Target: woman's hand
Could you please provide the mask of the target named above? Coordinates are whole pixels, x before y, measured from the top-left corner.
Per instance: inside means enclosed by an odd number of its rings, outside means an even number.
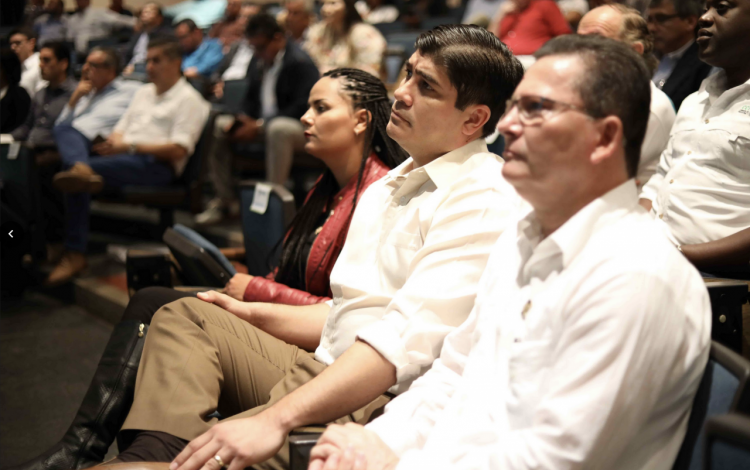
[[[225,287],[224,292],[231,297],[239,301],[243,301],[245,292],[249,283],[252,280],[253,276],[247,274],[237,273],[231,278]]]
[[[214,291],[197,293],[198,298],[209,303],[212,303],[217,306],[224,309],[241,319],[251,323],[252,313],[252,303],[241,302],[227,295]]]

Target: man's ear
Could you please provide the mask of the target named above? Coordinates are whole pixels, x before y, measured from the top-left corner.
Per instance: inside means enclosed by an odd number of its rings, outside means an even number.
[[[636,42],[631,45],[631,46],[639,55],[643,55],[644,50],[644,46],[643,43],[639,42]]]
[[[471,105],[466,109],[467,117],[462,126],[462,133],[467,136],[473,136],[477,131],[481,132],[483,127],[489,120],[491,115],[491,111],[487,105]]]
[[[371,114],[368,110],[364,109],[359,109],[354,112],[354,117],[356,121],[355,125],[354,130],[357,135],[364,135],[367,129],[368,123],[372,123],[372,118]]]
[[[598,137],[598,141],[594,150],[591,155],[591,162],[596,165],[616,156],[620,150],[624,150],[624,142],[623,125],[619,117],[615,116],[608,116],[601,119],[597,122],[599,130]]]

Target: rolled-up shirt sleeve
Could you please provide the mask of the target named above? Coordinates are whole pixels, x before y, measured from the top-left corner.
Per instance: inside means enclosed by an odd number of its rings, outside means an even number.
[[[476,297],[478,283],[487,263],[490,251],[504,229],[509,226],[517,209],[517,200],[514,196],[476,180],[476,184],[464,184],[450,193],[435,211],[421,247],[415,253],[409,265],[405,283],[390,302],[381,321],[370,324],[357,332],[359,339],[368,343],[396,367],[397,383],[391,391],[397,393],[406,390],[414,379],[426,371],[439,355],[444,339],[453,329],[465,321]]]
[[[205,101],[196,99],[197,100],[185,100],[182,105],[180,111],[175,118],[175,121],[171,129],[169,141],[179,145],[186,149],[188,156],[192,154],[199,139],[208,117],[210,109],[210,105]]]

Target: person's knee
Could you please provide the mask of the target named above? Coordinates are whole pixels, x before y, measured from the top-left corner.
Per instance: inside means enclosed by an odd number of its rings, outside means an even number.
[[[281,139],[298,134],[303,134],[304,131],[300,122],[289,118],[276,118],[268,123],[266,129],[266,135],[269,140],[277,138],[281,138]]]
[[[156,326],[175,321],[181,321],[185,319],[197,324],[201,324],[208,314],[210,315],[209,309],[213,308],[220,308],[196,298],[192,297],[186,297],[169,303],[158,309],[154,315],[152,325]]]
[[[169,302],[167,295],[172,293],[174,289],[156,286],[139,289],[131,298],[121,320],[136,319],[149,324],[155,312],[162,306]]]

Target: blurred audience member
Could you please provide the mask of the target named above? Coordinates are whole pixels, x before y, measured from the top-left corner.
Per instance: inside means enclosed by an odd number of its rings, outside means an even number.
[[[472,24],[487,28],[492,20],[496,15],[502,4],[509,0],[468,0],[461,23],[466,24]]]
[[[202,29],[207,29],[220,20],[224,15],[227,3],[226,0],[186,0],[163,8],[164,13],[169,17],[173,18],[173,25],[185,19],[191,19]]]
[[[198,28],[193,20],[187,19],[179,22],[175,28],[175,34],[183,50],[184,55],[182,63],[182,69],[186,78],[194,78],[203,77],[208,78],[216,69],[223,58],[222,45],[217,39],[209,38],[205,38],[202,30]]]
[[[39,57],[42,78],[48,82],[47,86],[43,87],[33,96],[31,108],[24,124],[19,127],[12,132],[14,139],[20,141],[25,141],[31,146],[38,149],[54,148],[55,144],[52,133],[52,129],[56,120],[65,106],[76,87],[76,82],[68,76],[70,60],[70,51],[64,43],[58,42],[51,42],[42,46]]]
[[[35,52],[36,46],[36,36],[30,28],[13,29],[9,36],[9,41],[10,47],[16,54],[21,64],[21,76],[20,85],[28,92],[29,96],[33,98],[37,91],[48,84],[41,76],[41,72],[39,58],[40,54]]]
[[[710,65],[724,69],[703,81],[699,90],[686,98],[679,109],[668,146],[662,155],[656,173],[644,188],[641,201],[670,240],[697,268],[712,274],[721,271],[735,271],[746,279],[750,279],[750,167],[750,30],[750,1],[744,0],[730,3],[716,0],[707,0],[705,12],[699,17],[697,45],[700,59]]]
[[[45,12],[44,5],[44,0],[28,0],[24,8],[23,21],[23,25],[27,27],[31,27],[39,16],[40,16]]]
[[[223,96],[224,81],[244,79],[246,77],[250,62],[254,54],[254,50],[245,36],[243,39],[232,45],[229,51],[223,58],[219,65],[212,75],[210,80],[212,84],[212,95],[216,98],[220,100]]]
[[[698,46],[695,41],[696,26],[704,4],[703,0],[652,0],[648,10],[648,26],[654,37],[654,46],[661,59],[653,77],[654,84],[669,96],[678,110],[686,97],[699,89],[701,82],[710,74],[711,66],[701,61],[698,56]]]
[[[585,0],[557,0],[557,4],[563,15],[573,30],[576,30],[581,19],[589,10],[589,3]]]
[[[90,7],[91,0],[76,0],[77,8],[76,12],[69,16],[68,21],[68,39],[74,41],[76,52],[80,54],[85,54],[88,49],[88,44],[89,40],[103,39],[111,36],[114,31],[123,28],[133,28],[136,21],[135,17],[118,14],[106,8],[96,7]]]
[[[648,69],[652,73],[656,65],[656,60],[653,56],[653,43],[646,22],[637,10],[620,4],[610,4],[593,9],[582,18],[578,31],[579,35],[596,34],[623,42],[631,47],[645,59]],[[656,171],[660,155],[667,145],[671,128],[675,119],[675,111],[671,101],[665,93],[660,90],[651,82],[651,97],[649,121],[641,149],[641,154],[636,175],[636,184],[639,191]]]
[[[357,10],[364,21],[370,24],[391,23],[397,20],[400,14],[398,9],[390,2],[393,0],[359,0],[354,4]]]
[[[561,35],[568,34],[572,32],[568,23],[555,2],[551,0],[507,0],[501,6],[494,23],[499,25],[494,30],[499,38],[518,56],[531,55],[551,38]]]
[[[241,7],[240,12],[240,17],[243,21],[246,27],[247,22],[249,18],[261,12],[262,10],[261,6],[254,3],[244,2]]]
[[[283,26],[289,37],[299,45],[302,45],[306,41],[310,25],[314,23],[315,17],[313,9],[313,2],[309,0],[287,0],[284,4],[284,9],[279,15],[278,20]]]
[[[230,46],[242,38],[246,22],[240,16],[242,4],[241,0],[228,0],[224,16],[216,23],[212,26],[207,37],[218,39],[224,47],[224,53],[228,51]]]
[[[8,48],[2,48],[0,51],[0,134],[9,133],[18,127],[26,120],[31,104],[31,100],[27,91],[19,85],[21,77],[21,64],[16,54]]]
[[[68,35],[68,19],[64,12],[64,5],[62,0],[50,0],[47,6],[46,13],[37,18],[33,27],[37,34],[39,46],[48,41],[62,41],[66,39]]]
[[[130,41],[125,48],[124,57],[127,64],[123,72],[126,76],[133,72],[137,64],[145,64],[149,41],[153,38],[161,36],[169,36],[173,34],[172,28],[165,23],[162,11],[158,4],[152,2],[144,5],[139,16],[140,33],[133,35]]]
[[[64,167],[71,168],[55,176],[55,186],[67,195],[65,254],[46,280],[48,285],[61,284],[86,268],[85,252],[87,248],[90,195],[102,190],[104,186],[118,188],[129,185],[165,186],[180,177],[199,138],[209,113],[209,105],[181,75],[182,52],[179,44],[170,38],[156,38],[148,44],[147,72],[151,83],[144,85],[138,89],[128,107],[106,140],[92,145],[90,150],[79,140],[78,148],[62,154]],[[66,133],[67,138],[75,139],[74,133]]]
[[[134,17],[133,12],[123,6],[123,0],[110,0],[109,10],[121,15],[129,16]]]
[[[310,27],[305,47],[319,68],[321,73],[337,68],[347,67],[361,69],[379,77],[383,55],[387,45],[383,36],[375,27],[363,22],[354,5],[354,0],[323,0],[321,11],[322,21]]]
[[[255,51],[248,69],[248,89],[243,108],[243,113],[229,119],[217,119],[209,162],[209,177],[217,194],[204,212],[195,218],[198,223],[212,223],[220,220],[237,199],[231,176],[231,150],[241,155],[246,154],[252,147],[248,143],[265,142],[266,180],[283,185],[288,178],[295,150],[302,151],[305,145],[304,128],[299,120],[307,109],[309,93],[319,77],[317,68],[310,57],[294,42],[288,39],[274,17],[260,13],[249,20],[246,34],[249,42]]]

